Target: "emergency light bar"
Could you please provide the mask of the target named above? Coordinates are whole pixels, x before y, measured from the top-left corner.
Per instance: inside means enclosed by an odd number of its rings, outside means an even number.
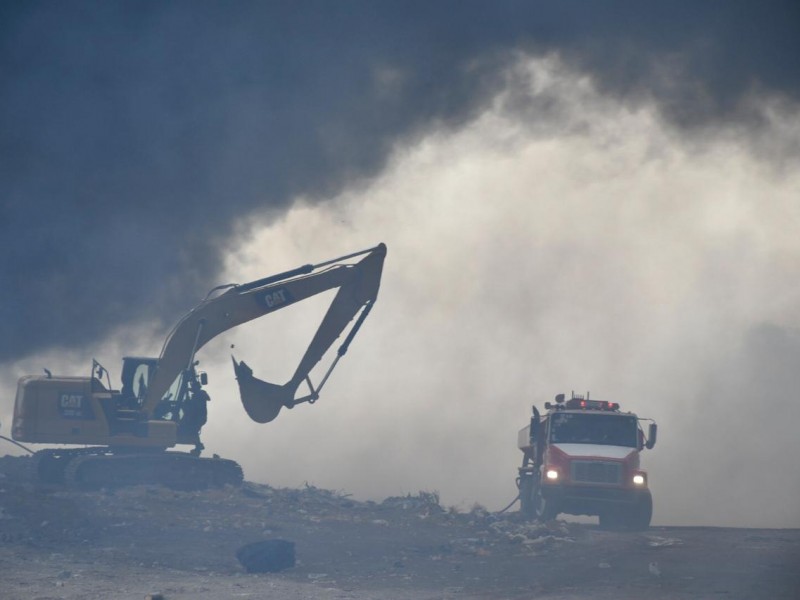
[[[585,397],[574,393],[574,390],[570,399],[565,401],[565,394],[558,394],[555,398],[556,403],[545,402],[545,409],[549,410],[553,409],[558,410],[568,409],[575,410],[592,410],[617,411],[620,407],[618,403],[606,401],[590,400],[588,391]]]
[[[565,409],[603,410],[609,410],[611,411],[619,409],[619,404],[606,401],[591,400],[580,398],[573,398],[565,402]]]

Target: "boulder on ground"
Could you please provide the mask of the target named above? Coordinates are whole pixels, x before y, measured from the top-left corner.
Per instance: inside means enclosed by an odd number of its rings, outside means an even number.
[[[295,566],[295,556],[294,543],[286,540],[278,539],[272,539],[251,543],[241,547],[237,551],[236,556],[241,565],[250,573],[267,572],[276,572]]]

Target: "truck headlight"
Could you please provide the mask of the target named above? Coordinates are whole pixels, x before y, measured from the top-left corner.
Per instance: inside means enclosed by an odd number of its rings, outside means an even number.
[[[633,484],[637,486],[644,486],[646,483],[646,479],[644,475],[642,474],[635,474],[632,479]]]
[[[555,469],[546,469],[546,478],[552,481],[554,481],[558,479],[559,475],[558,471]]]

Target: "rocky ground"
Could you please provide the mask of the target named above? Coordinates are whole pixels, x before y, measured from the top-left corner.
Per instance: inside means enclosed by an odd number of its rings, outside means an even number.
[[[389,498],[380,503],[356,501],[344,494],[316,488],[280,489],[246,482],[242,487],[188,492],[146,486],[90,492],[36,485],[26,479],[27,458],[0,458],[0,599],[142,599],[160,594],[165,600],[227,598],[336,599],[615,598],[752,598],[800,598],[800,530],[770,530],[658,527],[643,533],[606,532],[594,526],[557,521],[543,525],[526,521],[514,512],[496,514],[477,508],[467,513],[442,508],[435,493]],[[242,545],[275,537],[295,543],[296,566],[276,573],[247,573],[235,556]]]

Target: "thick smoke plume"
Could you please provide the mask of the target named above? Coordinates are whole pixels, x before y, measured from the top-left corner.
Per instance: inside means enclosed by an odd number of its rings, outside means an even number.
[[[237,405],[228,356],[231,347],[269,381],[286,381],[320,317],[316,307],[297,307],[232,333],[210,346],[203,360],[215,383],[209,439],[216,452],[241,459],[249,477],[294,486],[306,481],[375,498],[425,489],[440,491],[444,501],[468,508],[475,500],[497,510],[515,497],[514,477],[522,456],[515,446],[517,430],[527,423],[531,403],[540,406],[559,392],[587,392],[659,421],[659,444],[644,456],[656,502],[656,523],[797,527],[800,480],[793,462],[800,448],[795,428],[799,419],[800,301],[792,275],[800,263],[800,241],[784,223],[798,221],[798,172],[775,168],[726,130],[701,142],[683,140],[651,104],[630,112],[557,60],[522,60],[506,73],[508,87],[493,99],[491,108],[456,133],[433,135],[397,150],[385,172],[365,188],[343,194],[322,206],[296,205],[279,224],[254,229],[254,238],[229,255],[227,272],[231,278],[256,277],[257,256],[273,256],[279,268],[385,240],[389,248],[382,292],[375,310],[317,405],[288,411],[267,427],[248,423]],[[797,143],[796,112],[775,112],[771,135],[777,147]],[[537,118],[539,105],[560,105],[558,117]]]
[[[256,215],[276,218],[298,194],[311,200],[327,197],[380,170],[395,142],[427,135],[431,129],[457,128],[476,115],[502,84],[502,67],[519,51],[541,55],[557,51],[567,63],[593,75],[602,90],[634,107],[646,99],[687,132],[736,120],[751,129],[765,126],[746,100],[755,89],[797,99],[799,77],[793,62],[800,52],[796,3],[686,2],[643,8],[639,2],[609,2],[598,8],[581,2],[538,3],[520,2],[345,2],[262,3],[256,2],[7,2],[0,7],[0,268],[0,361],[7,361],[55,346],[79,349],[124,324],[155,320],[165,327],[220,277],[226,250],[237,243],[238,224]]]

